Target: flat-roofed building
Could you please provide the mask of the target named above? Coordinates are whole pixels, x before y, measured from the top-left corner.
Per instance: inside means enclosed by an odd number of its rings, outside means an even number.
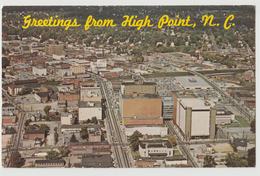
[[[215,136],[216,114],[216,109],[214,108],[214,104],[208,101],[198,98],[179,98],[177,104],[177,112],[176,123],[179,127],[187,140],[198,137],[209,138],[207,137],[214,138]]]
[[[157,135],[164,136],[168,134],[167,126],[166,128],[163,124],[162,109],[162,98],[157,95],[156,88],[156,84],[148,82],[144,83],[126,82],[121,85],[121,93],[119,99],[119,107],[121,116],[123,120],[123,124],[126,126],[125,131],[127,136],[131,135],[136,131],[138,131],[144,135]]]
[[[102,110],[101,103],[99,102],[85,102],[81,101],[79,104],[79,122],[83,122],[89,119],[91,120],[91,119],[95,117],[96,119],[101,120],[102,118]]]
[[[70,68],[64,68],[66,67],[62,68],[61,68],[57,70],[57,75],[61,77],[71,76],[72,74],[72,72]]]
[[[226,124],[230,124],[234,119],[235,121],[235,113],[234,115],[231,111],[227,110],[224,106],[223,108],[217,108],[216,117],[216,124],[221,125]]]
[[[3,102],[2,107],[2,115],[12,115],[10,116],[14,115],[15,111],[15,106],[12,104],[7,102]]]
[[[130,117],[141,118],[161,118],[162,116],[162,98],[156,95],[146,95],[138,96],[132,95],[134,96],[122,96],[119,103],[121,115],[124,118]]]
[[[102,97],[100,87],[93,87],[85,86],[81,86],[80,91],[80,100],[83,101],[92,101],[101,102]]]
[[[137,118],[134,117],[130,118],[125,118],[123,119],[123,123],[126,125],[162,125],[163,123],[163,119],[161,118]]]
[[[141,94],[154,94],[158,93],[156,91],[156,83],[152,82],[145,82],[141,83],[131,82],[124,82],[123,84],[122,82],[121,89],[121,94],[124,95]]]
[[[86,71],[86,69],[84,65],[76,64],[70,66],[70,71],[71,69],[72,74],[84,74]]]
[[[74,123],[74,119],[72,114],[70,113],[62,113],[61,116],[61,124],[64,125],[72,125]]]
[[[186,90],[201,89],[212,89],[212,88],[206,81],[201,78],[197,76],[177,76],[179,77],[175,77],[177,84],[180,84],[182,88]]]
[[[65,83],[58,85],[57,88],[59,92],[69,92],[74,90],[74,84],[72,83]]]
[[[106,141],[102,142],[93,142],[75,143],[70,143],[68,147],[69,147],[70,153],[71,156],[80,157],[81,157],[86,154],[110,154],[111,156],[111,145]]]
[[[2,125],[5,126],[15,126],[16,125],[16,121],[17,117],[14,115],[2,115]]]
[[[38,66],[34,66],[33,68],[32,66],[32,73],[35,75],[42,76],[46,76],[47,74],[47,69],[43,67]]]
[[[57,55],[59,56],[64,55],[64,45],[60,44],[52,44],[48,45],[45,49],[46,54],[49,55]]]
[[[163,136],[161,137],[168,135],[168,128],[164,125],[163,124],[159,125],[158,124],[154,125],[147,125],[141,124],[139,125],[125,125],[125,133],[128,137],[129,136],[133,135],[135,131],[137,131],[141,133],[143,135],[150,135],[154,136],[152,135]]]
[[[11,145],[11,141],[12,141],[13,134],[2,134],[2,149],[4,149]]]
[[[113,159],[112,159],[110,154],[100,155],[88,154],[90,155],[84,155],[82,158],[81,167],[92,168],[105,168],[114,167],[113,164]]]
[[[157,156],[172,157],[174,154],[174,149],[172,145],[168,140],[158,139],[157,140],[153,139],[154,140],[141,140],[139,146],[139,153],[141,157],[150,157]]]
[[[187,167],[188,165],[188,160],[182,155],[174,155],[174,156],[170,158],[166,158],[165,161],[165,165],[169,167],[178,166]]]

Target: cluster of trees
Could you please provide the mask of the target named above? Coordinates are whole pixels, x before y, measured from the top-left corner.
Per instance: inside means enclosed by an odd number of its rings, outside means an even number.
[[[204,159],[204,163],[203,166],[206,167],[215,167],[216,165],[216,163],[213,157],[214,156],[208,155],[206,155]]]
[[[44,111],[45,115],[42,117],[41,118],[45,119],[47,121],[59,121],[60,119],[59,112],[56,112],[53,114],[54,113],[50,114],[51,106],[48,105],[44,107]],[[65,110],[67,109],[65,106]],[[66,112],[68,111],[64,111]]]
[[[41,124],[39,127],[39,131],[40,130],[44,131],[46,135],[48,134],[50,130],[49,126],[45,124]]]
[[[15,134],[16,132],[15,128],[13,127],[8,127],[6,128],[5,129],[5,134]]]
[[[253,148],[248,150],[248,155],[247,160],[249,168],[250,167],[255,167],[256,163],[255,157],[256,157],[255,151],[255,147]]]
[[[56,160],[61,158],[61,157],[60,153],[54,150],[52,150],[48,152],[47,153],[46,159],[51,160]]]
[[[240,156],[236,153],[229,153],[226,158],[226,166],[229,167],[255,167],[255,148],[253,148],[248,150],[248,156],[246,157],[242,157]],[[213,156],[209,155],[206,155],[204,159],[204,167],[215,167],[216,165],[216,163]]]
[[[6,58],[8,57],[2,57],[2,69],[5,68],[10,65],[10,61]],[[7,53],[7,49],[6,51],[3,47],[3,54]]]
[[[139,138],[143,137],[143,136],[139,131],[135,131],[130,137],[130,141],[129,139],[131,148],[133,151],[138,151],[140,142]]]
[[[131,62],[134,63],[140,63],[144,62],[144,57],[142,56],[134,56],[133,58],[132,56]]]
[[[226,166],[231,167],[246,167],[248,166],[248,162],[246,158],[244,158],[240,157],[237,153],[229,153],[227,157],[226,158]]]
[[[82,139],[88,140],[89,136],[87,127],[82,127],[81,130],[80,134]]]
[[[169,142],[174,146],[177,145],[177,141],[176,136],[172,135],[169,135],[168,138]]]
[[[96,117],[92,117],[91,119],[88,119],[82,123],[85,124],[83,123],[87,124],[91,124],[90,123],[94,124],[98,124],[99,123]]]
[[[56,126],[54,129],[54,140],[56,145],[58,142],[59,136],[58,132],[58,128]]]
[[[202,56],[206,61],[210,61],[216,63],[220,63],[225,65],[230,68],[236,67],[236,62],[232,56],[230,55],[226,55],[224,56],[219,54],[211,53],[204,52],[203,51]]]
[[[45,120],[49,121],[50,120],[49,113],[51,109],[51,106],[48,105],[44,107],[44,111],[46,116],[45,115]]]
[[[56,150],[52,150],[48,152],[47,153],[46,159],[51,160],[55,160],[60,159],[64,157],[68,157],[68,156],[70,152],[68,148],[66,147],[60,147],[58,151]]]
[[[22,157],[20,153],[18,152],[20,151],[15,151],[11,153],[10,160],[12,164],[11,167],[18,168],[22,167],[25,163],[25,159],[23,158]]]

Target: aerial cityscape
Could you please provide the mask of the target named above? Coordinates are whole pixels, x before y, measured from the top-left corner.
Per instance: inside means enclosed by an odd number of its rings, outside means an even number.
[[[256,144],[255,123],[256,102],[255,81],[255,6],[249,6],[51,6],[4,6],[2,10],[2,140],[2,165],[6,168],[178,168],[193,168],[255,167],[255,148]],[[227,15],[234,14],[236,26],[228,30],[216,27],[198,27],[193,29],[183,27],[143,28],[139,31],[135,28],[116,26],[112,28],[93,27],[86,31],[73,28],[66,29],[59,27],[36,27],[22,28],[23,17],[29,14],[35,18],[47,18],[51,16],[58,16],[64,18],[76,18],[82,23],[89,14],[98,18],[112,18],[120,22],[122,15],[135,15],[142,18],[148,15],[154,20],[161,15],[178,16],[190,15],[198,21],[203,14],[214,14],[219,21],[223,21]]]

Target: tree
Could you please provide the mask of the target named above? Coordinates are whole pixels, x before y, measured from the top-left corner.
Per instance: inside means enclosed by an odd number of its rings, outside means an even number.
[[[6,134],[15,134],[16,132],[16,131],[13,127],[9,127],[7,128],[6,129]]]
[[[68,103],[66,99],[65,103],[64,112],[68,112]]]
[[[47,135],[50,129],[48,125],[45,124],[41,124],[39,128],[40,130],[44,131],[46,135]]]
[[[144,62],[144,57],[142,56],[134,56],[133,58],[132,56],[131,62],[136,63],[140,63]]]
[[[236,153],[229,153],[226,158],[226,165],[229,167],[247,167],[248,165],[248,164],[247,160],[244,159],[239,157]]]
[[[62,147],[58,150],[60,150],[60,153],[62,157],[68,157],[68,156],[70,152],[68,148],[66,147]]]
[[[5,68],[10,65],[10,61],[6,58],[8,57],[2,57],[2,68]],[[3,49],[3,51],[4,51],[4,50]]]
[[[80,134],[82,139],[86,139],[87,140],[89,136],[88,134],[88,130],[87,127],[83,127],[81,130]]]
[[[143,136],[139,131],[135,131],[130,137],[130,145],[133,151],[137,151],[139,148],[140,141],[139,138]]]
[[[91,123],[98,124],[98,121],[96,117],[92,117],[91,121],[93,122]]]
[[[31,121],[33,120],[29,119],[25,121],[25,127],[29,126],[30,122],[33,122]]]
[[[47,153],[46,159],[51,160],[56,160],[61,158],[60,155],[60,153],[56,151],[52,150],[48,152]]]
[[[73,134],[71,137],[70,141],[71,143],[75,143],[79,142],[76,137],[74,133]]]
[[[248,150],[248,158],[247,159],[249,168],[250,167],[255,167],[256,163],[255,162],[255,156],[256,158],[255,153],[255,147],[253,148]]]
[[[172,135],[168,136],[168,139],[171,144],[175,146],[177,143],[176,136]]]
[[[10,157],[11,167],[18,167],[18,168],[23,166],[25,162],[25,159],[21,157],[21,154],[17,151],[13,151],[15,152],[12,152]]]
[[[47,132],[49,132],[50,129],[48,125],[44,124],[41,124],[39,128],[41,128],[39,129]]]
[[[215,167],[216,164],[214,158],[210,155],[206,155],[204,159],[204,167]]]
[[[54,130],[54,136],[55,144],[59,143],[58,142],[58,139],[59,135],[57,131],[57,127],[55,127]]]
[[[253,119],[250,124],[251,129],[250,129],[254,134],[255,132],[255,125],[256,127],[255,123],[255,119]]]
[[[44,107],[44,111],[47,117],[48,115],[49,117],[49,111],[51,110],[51,106],[48,105]]]

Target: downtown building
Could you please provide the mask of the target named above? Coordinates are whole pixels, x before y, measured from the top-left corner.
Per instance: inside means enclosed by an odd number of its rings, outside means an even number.
[[[141,83],[129,82],[121,84],[121,92],[119,100],[119,107],[121,116],[123,120],[123,123],[125,127],[125,132],[127,136],[131,136],[135,131],[138,131],[144,135],[157,135],[164,136],[168,134],[168,129],[163,125],[162,110],[162,98],[156,94],[156,83],[145,83],[147,82]]]
[[[178,98],[177,103],[177,109],[175,122],[181,131],[183,135],[186,140],[201,138],[207,138],[214,139],[215,137],[216,114],[216,110],[213,103],[203,99],[199,98]]]
[[[49,44],[49,45],[45,47],[45,51],[47,55],[55,55],[59,56],[64,55],[64,45],[62,44]]]

